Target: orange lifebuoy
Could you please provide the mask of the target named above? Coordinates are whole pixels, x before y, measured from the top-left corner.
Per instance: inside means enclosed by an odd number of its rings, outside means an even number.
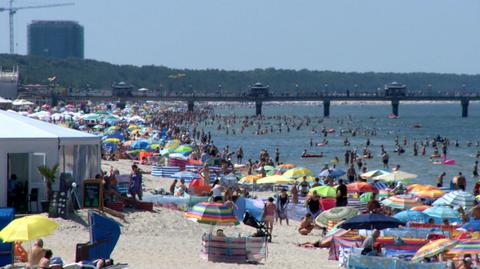
[[[14,245],[14,255],[16,259],[22,262],[27,262],[28,260],[28,255],[24,248],[22,246],[20,241],[16,241]]]

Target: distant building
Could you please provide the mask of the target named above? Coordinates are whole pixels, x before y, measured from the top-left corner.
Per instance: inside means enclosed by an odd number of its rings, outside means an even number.
[[[14,67],[9,71],[3,70],[1,66],[0,67],[0,97],[12,99],[14,99],[17,97],[17,93],[18,83],[19,77],[18,68]]]
[[[250,97],[268,97],[269,95],[269,86],[265,86],[261,83],[257,82],[251,87],[249,92],[248,95]]]
[[[84,58],[84,27],[73,21],[32,21],[32,23],[28,25],[28,55],[58,58],[64,59],[65,58]]]
[[[392,82],[392,83],[385,85],[385,96],[393,97],[398,96],[406,96],[406,92],[407,88],[406,85],[398,83],[399,82]]]
[[[127,83],[123,81],[122,81],[118,83],[114,83],[112,86],[112,95],[118,97],[132,96],[133,85]]]

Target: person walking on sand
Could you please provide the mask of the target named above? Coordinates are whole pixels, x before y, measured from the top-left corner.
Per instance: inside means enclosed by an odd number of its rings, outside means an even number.
[[[277,198],[276,204],[277,214],[277,221],[279,218],[280,222],[280,225],[282,225],[282,220],[285,220],[287,225],[289,225],[289,221],[287,212],[289,201],[289,197],[286,189],[282,189],[280,194]]]
[[[276,207],[276,206],[274,203],[274,199],[273,197],[269,197],[267,202],[265,204],[264,209],[263,220],[270,234],[272,234],[273,230],[273,225],[275,217]]]

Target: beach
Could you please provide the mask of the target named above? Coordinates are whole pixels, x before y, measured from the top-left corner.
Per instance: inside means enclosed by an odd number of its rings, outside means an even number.
[[[322,268],[338,268],[338,261],[328,261],[328,249],[309,249],[298,247],[294,244],[318,240],[321,234],[321,230],[314,230],[309,236],[300,236],[297,231],[298,222],[291,221],[290,226],[282,225],[274,225],[273,242],[268,245],[268,258],[260,265],[216,263],[205,261],[200,257],[201,241],[202,235],[210,230],[209,226],[192,222],[184,218],[184,212],[163,208],[154,208],[154,212],[140,211],[130,211],[125,214],[125,221],[115,218],[121,225],[122,233],[112,256],[115,261],[121,263],[128,263],[129,268],[209,268],[297,268],[302,267],[307,268],[315,264],[322,264]],[[44,238],[46,248],[52,249],[55,256],[61,256],[67,264],[73,262],[75,257],[75,244],[88,242],[89,236],[86,222],[87,216],[87,210],[83,209],[77,212],[78,217],[71,220],[55,219],[60,226],[53,235]],[[109,169],[111,164],[123,174],[128,173],[132,161],[122,160],[113,162],[103,161],[103,170]],[[240,224],[240,225],[222,227],[227,235],[236,236],[240,233],[249,234],[254,232],[253,228]],[[169,181],[145,175],[144,180],[147,189],[162,187],[169,187],[160,183]],[[150,167],[142,166],[145,170]]]

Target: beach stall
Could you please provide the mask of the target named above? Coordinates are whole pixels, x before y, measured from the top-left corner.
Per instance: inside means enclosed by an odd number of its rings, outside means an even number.
[[[54,190],[59,189],[60,183],[66,180],[76,182],[78,186],[82,186],[81,181],[88,178],[93,178],[100,170],[100,137],[37,120],[14,113],[0,110],[0,121],[3,126],[0,130],[0,207],[15,207],[17,212],[39,211],[38,203],[45,199],[46,188],[43,176],[38,171],[38,167],[43,166],[52,167],[58,164],[60,174],[56,177],[63,180],[56,180],[53,186]]]

